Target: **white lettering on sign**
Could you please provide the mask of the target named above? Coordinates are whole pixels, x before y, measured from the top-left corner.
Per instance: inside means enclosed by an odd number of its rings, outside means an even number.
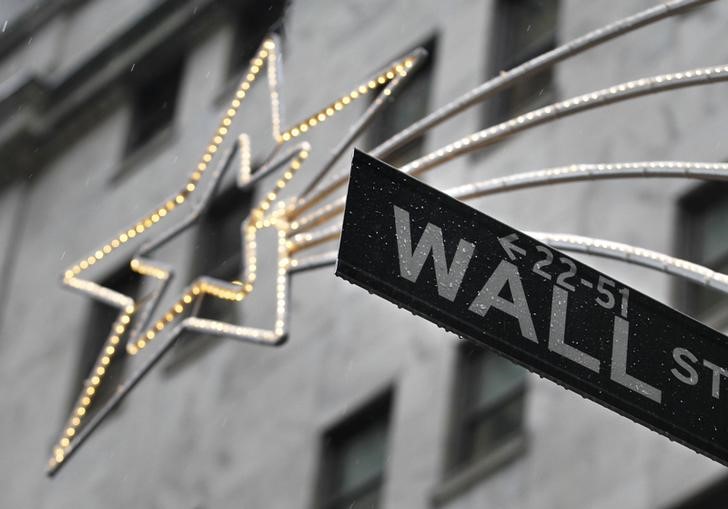
[[[600,369],[600,361],[592,356],[578,349],[571,345],[565,343],[566,314],[569,294],[566,290],[558,286],[554,286],[552,300],[551,319],[548,345],[550,350],[555,352],[593,371],[598,373]]]
[[[441,227],[428,223],[415,248],[411,234],[410,213],[394,204],[395,228],[400,274],[406,281],[416,282],[428,258],[432,254],[433,263],[438,294],[449,301],[454,302],[475,249],[475,244],[460,239],[451,264],[447,264]],[[518,266],[504,258],[489,277],[468,308],[472,312],[484,318],[493,307],[518,321],[522,337],[535,343],[539,343]],[[570,292],[576,291],[574,284],[566,281],[576,281],[576,265],[569,258],[558,257],[566,269],[557,275],[552,297],[548,344],[549,350],[596,373],[600,372],[600,360],[566,342],[566,318]],[[662,402],[662,391],[628,372],[629,323],[626,319],[629,294],[627,289],[621,289],[620,316],[615,316],[613,325],[610,379],[619,384],[657,403]],[[685,349],[675,349],[673,358],[683,371],[672,369],[672,374],[683,383],[695,385],[699,376],[691,362],[697,362],[697,358]],[[614,281],[601,277],[596,285],[598,296],[595,301],[604,308],[611,309],[615,307],[616,299],[610,288],[615,286]],[[526,250],[516,245],[517,235],[513,234],[497,239],[509,259],[515,261],[518,255],[526,256]],[[706,361],[702,364],[713,372],[712,395],[719,398],[721,377],[728,377],[728,370]],[[537,251],[548,256],[534,265],[533,272],[548,280],[552,277],[542,269],[552,264],[554,257],[549,249],[537,245]],[[507,286],[511,296],[510,300],[500,295]],[[582,278],[581,283],[589,289],[595,286]]]
[[[502,260],[469,307],[469,310],[483,317],[493,307],[517,319],[519,323],[522,336],[534,342],[538,342],[530,311],[523,287],[520,275],[516,266],[506,260]],[[507,284],[513,299],[511,302],[499,295]]]
[[[448,268],[445,253],[443,236],[440,227],[428,223],[415,249],[413,251],[410,224],[410,213],[394,204],[394,210],[400,272],[401,276],[412,282],[416,282],[428,256],[432,251],[438,294],[450,301],[454,301],[461,284],[474,250],[474,245],[464,240],[460,240],[450,268]]]
[[[620,316],[615,317],[613,337],[612,352],[611,379],[634,391],[647,397],[660,404],[662,394],[660,390],[645,382],[627,373],[626,369],[627,363],[627,356],[629,340],[629,322]]]
[[[697,367],[701,364],[700,359],[687,348],[678,347],[673,350],[673,359],[678,366],[670,370],[671,374],[678,380],[687,385],[694,386],[698,384],[700,379],[700,373]],[[716,399],[720,399],[722,378],[728,378],[728,370],[724,367],[717,365],[707,359],[702,359],[702,365],[710,371],[711,379],[711,396]]]

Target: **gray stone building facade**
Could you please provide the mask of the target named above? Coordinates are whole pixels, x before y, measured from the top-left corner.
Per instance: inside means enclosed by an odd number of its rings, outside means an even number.
[[[99,428],[53,480],[44,476],[47,459],[111,322],[104,307],[61,288],[59,278],[67,266],[165,199],[194,167],[248,62],[269,26],[282,33],[284,82],[281,96],[287,120],[306,118],[395,58],[421,45],[429,50],[428,60],[356,145],[367,148],[504,69],[609,22],[654,5],[657,1],[563,0],[300,0],[294,3],[191,0],[59,0],[36,2],[0,2],[0,381],[1,507],[306,508],[371,507],[396,508],[680,509],[725,507],[725,468],[485,351],[471,349],[451,335],[335,277],[331,267],[296,276],[293,285],[291,335],[284,347],[270,348],[230,341],[183,339]],[[726,161],[724,84],[663,93],[559,120],[450,163],[427,176],[438,187],[566,164],[657,160]],[[635,244],[728,271],[728,188],[714,182],[631,180],[568,184],[481,199],[476,207],[524,230],[573,233]],[[531,107],[633,79],[728,62],[724,40],[728,3],[717,1],[636,31],[567,61],[510,92],[443,124],[395,155],[405,161]],[[224,275],[238,266],[235,236],[240,220],[266,189],[265,184],[253,193],[237,193],[224,185],[213,206],[195,227],[159,251],[158,258],[177,267],[176,290],[201,271]],[[666,303],[686,310],[720,330],[728,328],[725,299],[647,269],[586,257],[584,261]],[[250,134],[256,164],[273,148],[265,83],[257,83],[230,129]],[[366,106],[366,100],[355,103],[309,135],[312,156],[291,188],[297,191]],[[208,306],[207,312],[253,326],[266,326],[275,309],[274,295],[264,291],[237,307]],[[124,258],[99,272],[97,279],[132,292],[139,290],[125,272]],[[119,381],[133,370],[135,359],[125,359],[114,376]],[[274,239],[261,238],[261,249],[272,249]]]

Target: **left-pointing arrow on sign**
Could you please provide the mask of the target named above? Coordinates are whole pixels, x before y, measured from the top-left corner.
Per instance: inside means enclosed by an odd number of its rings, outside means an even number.
[[[526,254],[526,250],[514,244],[518,239],[518,235],[515,233],[513,233],[504,237],[499,237],[498,241],[503,249],[511,260],[516,260],[515,252],[523,256]]]

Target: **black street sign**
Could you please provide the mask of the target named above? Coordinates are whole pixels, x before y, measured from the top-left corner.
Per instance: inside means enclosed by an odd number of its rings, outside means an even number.
[[[530,237],[357,150],[353,161],[336,274],[457,334],[483,344],[535,372],[728,466],[728,337],[664,305],[610,277]]]

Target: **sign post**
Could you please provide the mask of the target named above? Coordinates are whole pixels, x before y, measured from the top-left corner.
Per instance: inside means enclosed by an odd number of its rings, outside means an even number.
[[[336,274],[458,335],[484,344],[528,369],[728,466],[728,337],[598,271],[534,239],[357,150],[353,160]]]

